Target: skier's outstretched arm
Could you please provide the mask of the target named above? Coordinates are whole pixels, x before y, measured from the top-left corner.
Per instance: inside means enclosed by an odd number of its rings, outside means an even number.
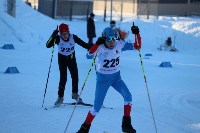
[[[73,34],[73,36],[75,43],[76,43],[84,48],[89,50],[92,46],[94,44],[89,44],[85,42],[76,35]]]

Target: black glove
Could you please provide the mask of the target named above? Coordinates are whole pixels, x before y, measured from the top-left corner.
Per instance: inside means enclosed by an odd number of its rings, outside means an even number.
[[[97,45],[105,44],[105,39],[103,37],[99,37],[96,42]]]
[[[89,43],[91,44],[88,44],[88,51],[91,49],[94,44],[93,43]]]
[[[59,30],[54,30],[52,34],[52,38],[55,39],[56,39],[56,38],[58,34]]]
[[[132,33],[135,34],[139,34],[139,30],[138,26],[134,26],[134,24],[131,28]]]

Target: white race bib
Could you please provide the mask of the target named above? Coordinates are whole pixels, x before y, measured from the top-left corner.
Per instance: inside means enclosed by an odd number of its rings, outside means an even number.
[[[124,44],[125,43],[121,41],[117,41],[116,39],[115,44],[115,45],[113,49],[106,48],[104,45],[99,46],[97,50],[97,61],[98,63],[97,70],[99,73],[108,74],[112,74],[118,72],[120,69],[120,57],[121,49],[123,48]]]
[[[58,45],[58,52],[63,55],[67,56],[73,53],[75,50],[74,51],[75,46],[75,42],[73,38],[73,36],[71,33],[69,36],[69,40],[70,41],[66,42],[62,39],[60,37],[60,43]]]

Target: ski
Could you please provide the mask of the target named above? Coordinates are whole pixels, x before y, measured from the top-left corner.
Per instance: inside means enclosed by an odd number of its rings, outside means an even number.
[[[57,105],[55,105],[49,108],[44,108],[45,110],[49,110],[50,109],[63,107],[69,105],[76,105],[76,104],[81,106],[92,107],[93,105],[88,103],[80,102],[76,103],[78,102],[70,102],[72,103],[68,102],[70,103],[64,103]]]
[[[75,104],[82,106],[91,107],[94,105],[87,103],[81,102],[75,103],[77,102],[70,102],[72,103],[68,102],[70,103],[64,103],[57,105],[55,105],[49,108],[43,108],[46,110],[57,108],[63,107],[69,105],[69,106],[72,105],[77,105]]]
[[[49,110],[50,109],[62,107],[66,106],[70,105],[68,106],[72,105],[74,105],[78,104],[76,105],[81,106],[91,107],[94,105],[89,103],[80,102],[76,103],[78,102],[66,102],[58,105],[55,105],[49,108],[45,108],[45,110]],[[108,107],[103,105],[102,108],[109,109],[114,109],[112,107]]]
[[[102,108],[109,109],[115,109],[112,107],[108,107],[103,105]]]
[[[116,132],[104,131],[102,132],[105,133],[116,133]],[[129,133],[127,132],[121,132],[124,133]]]
[[[91,107],[94,105],[92,104],[82,102],[78,102],[80,103],[77,103],[77,105],[81,105]],[[66,105],[76,105],[76,102],[71,102],[73,103],[65,103],[61,104],[65,106]],[[114,109],[111,107],[107,107],[103,105],[102,108],[110,109]]]
[[[107,131],[103,131],[103,133],[115,133],[113,132]],[[126,132],[121,132],[124,133],[128,133]]]
[[[63,103],[60,105],[65,105],[63,106],[68,105],[77,105],[75,104],[80,105],[91,107],[94,105],[88,103],[80,102],[76,103],[78,102],[73,102],[71,103]]]

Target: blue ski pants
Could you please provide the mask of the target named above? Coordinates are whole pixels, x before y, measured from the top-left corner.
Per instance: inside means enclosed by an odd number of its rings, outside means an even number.
[[[129,90],[124,82],[121,78],[120,74],[120,70],[119,72],[112,74],[102,74],[97,72],[96,85],[95,97],[93,109],[97,114],[100,110],[103,104],[103,102],[105,98],[107,92],[110,86],[111,86],[123,96],[125,102],[131,103],[132,101],[132,96]]]

